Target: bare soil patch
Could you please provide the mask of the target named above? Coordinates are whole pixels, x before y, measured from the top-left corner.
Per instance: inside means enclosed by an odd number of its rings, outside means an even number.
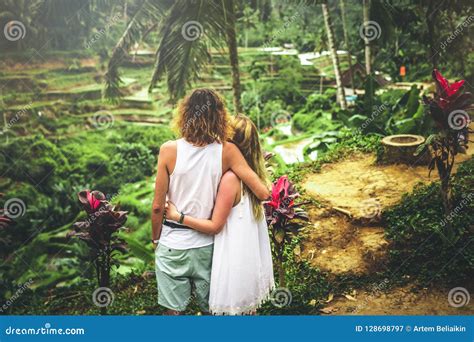
[[[386,263],[389,241],[385,240],[383,227],[380,221],[381,213],[384,209],[399,202],[404,193],[410,193],[418,183],[427,183],[437,180],[435,171],[429,178],[426,166],[409,166],[404,164],[382,165],[375,164],[375,156],[370,154],[355,154],[346,159],[332,164],[325,164],[319,173],[308,175],[302,185],[308,195],[322,203],[322,208],[310,208],[309,213],[311,225],[305,228],[302,243],[301,256],[313,266],[336,275],[351,274],[360,276],[383,270]],[[472,154],[472,146],[468,154],[458,156],[458,162],[468,159]]]
[[[322,309],[322,313],[337,315],[474,315],[474,303],[471,301],[464,306],[456,307],[452,306],[448,300],[449,288],[439,288],[435,287],[425,288],[418,288],[412,285],[407,285],[388,289],[390,290],[377,292],[364,290],[353,292],[349,297],[343,296],[337,296]]]

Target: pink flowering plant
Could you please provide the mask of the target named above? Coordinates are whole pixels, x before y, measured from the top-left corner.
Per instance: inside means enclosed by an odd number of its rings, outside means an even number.
[[[286,244],[290,242],[293,238],[303,226],[303,222],[308,220],[308,215],[301,206],[303,203],[295,203],[295,200],[300,196],[296,190],[293,184],[289,181],[287,176],[281,176],[272,186],[271,199],[264,203],[266,220],[270,228],[270,234],[272,241],[272,252],[273,256],[276,261],[279,275],[279,286],[285,286],[284,253]]]
[[[473,97],[471,93],[464,91],[464,80],[460,80],[451,84],[438,70],[434,69],[432,75],[434,81],[436,85],[436,91],[433,97],[423,96],[423,102],[427,107],[429,114],[436,126],[437,130],[436,134],[430,135],[426,140],[418,149],[416,154],[420,154],[426,150],[430,151],[432,157],[429,167],[430,174],[436,167],[441,184],[440,188],[444,207],[445,215],[449,216],[452,210],[451,175],[455,160],[455,156],[460,153],[465,153],[468,146],[469,136],[472,132],[469,127],[471,120],[469,112],[473,108],[472,103]],[[446,226],[445,235],[450,239],[455,236],[449,221]]]
[[[85,190],[78,193],[79,200],[86,214],[86,219],[73,223],[73,230],[67,235],[79,238],[89,246],[92,261],[96,270],[97,282],[99,287],[110,287],[110,272],[112,266],[118,266],[118,261],[114,259],[117,254],[126,252],[126,246],[124,241],[116,235],[123,227],[127,219],[127,212],[119,210],[107,201],[103,193],[96,191]],[[105,307],[102,307],[102,313],[105,313]]]

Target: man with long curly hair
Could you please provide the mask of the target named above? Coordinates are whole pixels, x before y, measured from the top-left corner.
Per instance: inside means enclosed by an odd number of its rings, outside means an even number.
[[[211,89],[197,89],[179,103],[175,124],[181,139],[166,142],[161,146],[159,155],[152,212],[152,241],[155,248],[156,266],[156,274],[158,286],[158,303],[168,309],[167,314],[177,315],[183,312],[191,300],[193,289],[195,297],[203,312],[208,313],[209,291],[213,249],[213,236],[199,232],[182,225],[185,215],[205,219],[210,218],[212,213],[220,180],[225,171],[232,170],[259,199],[263,200],[269,197],[269,192],[267,187],[249,166],[238,148],[233,144],[227,141],[230,137],[229,115],[221,96]],[[166,201],[166,196],[180,211],[181,215],[178,221],[165,220],[164,216]]]

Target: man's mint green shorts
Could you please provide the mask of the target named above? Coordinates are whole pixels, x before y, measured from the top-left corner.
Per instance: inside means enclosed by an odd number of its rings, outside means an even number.
[[[212,263],[213,245],[183,250],[178,250],[169,248],[163,245],[159,244],[155,251],[155,261],[156,275],[158,287],[158,304],[170,309],[178,311],[184,311],[193,298],[193,292],[199,305],[204,312],[209,312],[209,302],[210,280]]]

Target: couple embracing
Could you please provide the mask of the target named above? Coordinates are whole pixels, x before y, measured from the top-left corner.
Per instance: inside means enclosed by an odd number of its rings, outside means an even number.
[[[202,312],[223,315],[255,314],[256,310],[269,295],[274,283],[270,244],[263,209],[261,202],[269,197],[265,167],[256,127],[249,118],[239,115],[231,119],[220,95],[210,89],[196,89],[179,104],[176,123],[181,139],[164,143],[160,149],[152,214],[152,238],[155,249],[156,273],[158,288],[158,303],[168,309],[167,314],[174,315],[181,314],[194,296]]]

